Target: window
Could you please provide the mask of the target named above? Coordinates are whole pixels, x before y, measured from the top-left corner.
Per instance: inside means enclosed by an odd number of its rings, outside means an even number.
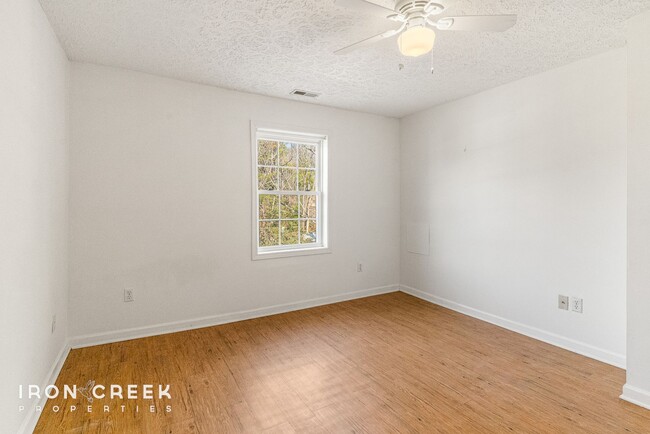
[[[258,259],[328,252],[327,234],[326,159],[327,138],[323,135],[253,127],[253,215],[254,228],[253,241],[253,259]]]

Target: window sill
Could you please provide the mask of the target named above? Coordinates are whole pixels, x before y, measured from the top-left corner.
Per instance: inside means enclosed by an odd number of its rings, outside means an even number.
[[[253,252],[252,260],[257,260],[272,259],[289,257],[304,256],[327,254],[331,253],[330,247],[315,247],[313,248],[298,249],[292,250],[280,251],[258,252]]]

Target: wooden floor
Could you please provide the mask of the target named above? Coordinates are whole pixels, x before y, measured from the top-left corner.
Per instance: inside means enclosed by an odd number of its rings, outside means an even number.
[[[95,400],[92,413],[85,413],[86,399],[50,400],[40,419],[36,433],[114,433],[343,432],[455,432],[508,432],[573,433],[650,432],[650,412],[618,399],[625,377],[624,371],[431,304],[400,292],[248,321],[71,351],[56,384],[83,384],[92,379],[98,384],[144,384],[170,383],[172,399],[154,400],[156,413],[149,412],[152,401]],[[51,412],[53,404],[63,407],[58,413]],[[70,404],[82,409],[70,413]],[[164,412],[166,404],[173,406],[170,413]],[[109,405],[110,412],[103,413],[103,405]]]

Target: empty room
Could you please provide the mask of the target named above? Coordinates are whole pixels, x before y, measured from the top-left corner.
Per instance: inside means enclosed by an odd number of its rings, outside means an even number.
[[[0,0],[0,434],[59,433],[650,433],[650,0]]]

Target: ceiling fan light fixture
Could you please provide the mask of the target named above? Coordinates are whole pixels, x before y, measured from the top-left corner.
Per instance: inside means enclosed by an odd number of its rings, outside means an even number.
[[[417,57],[430,52],[433,48],[436,36],[433,29],[423,26],[419,26],[415,27],[411,27],[399,35],[398,46],[401,53],[406,56],[413,57]]]

